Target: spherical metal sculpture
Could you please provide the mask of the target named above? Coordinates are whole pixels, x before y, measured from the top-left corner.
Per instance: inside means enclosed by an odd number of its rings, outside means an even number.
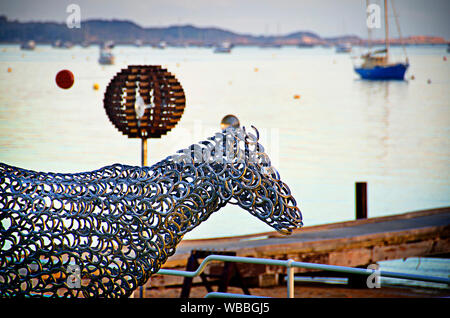
[[[231,114],[224,116],[223,118],[220,125],[222,130],[223,130],[229,127],[238,128],[240,127],[240,123],[238,118],[235,116]]]
[[[158,65],[130,65],[129,67],[120,71],[110,82],[106,90],[104,98],[104,107],[110,120],[117,129],[130,138],[159,138],[176,126],[184,111],[186,99],[183,88],[174,75]]]

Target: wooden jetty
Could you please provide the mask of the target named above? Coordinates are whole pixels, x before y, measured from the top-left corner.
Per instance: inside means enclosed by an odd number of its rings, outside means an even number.
[[[294,231],[292,235],[286,236],[273,232],[259,234],[225,238],[193,240],[182,241],[178,247],[176,254],[170,257],[164,268],[181,269],[186,270],[187,261],[193,250],[234,253],[239,256],[279,259],[292,259],[297,261],[356,267],[366,267],[379,261],[421,256],[448,257],[450,253],[450,207],[447,207],[401,214],[307,227]],[[282,282],[279,277],[286,274],[286,268],[261,265],[238,264],[240,275],[253,286],[263,287],[276,285]],[[174,287],[183,285],[183,277],[155,275],[148,282],[146,288]],[[207,269],[206,274],[220,271],[224,264],[210,264]],[[296,274],[307,274],[305,269],[296,269]],[[193,282],[200,282],[200,278],[196,277]]]

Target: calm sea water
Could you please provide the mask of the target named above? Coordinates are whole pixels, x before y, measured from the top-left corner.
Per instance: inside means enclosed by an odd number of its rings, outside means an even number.
[[[254,125],[261,131],[261,139],[283,179],[290,187],[303,214],[305,226],[354,219],[354,182],[368,181],[369,216],[379,216],[450,205],[450,147],[449,143],[450,111],[449,103],[450,61],[443,61],[446,47],[410,47],[408,53],[411,65],[406,77],[414,76],[415,80],[383,82],[360,81],[353,71],[351,55],[336,54],[332,48],[299,49],[295,48],[270,49],[250,48],[235,48],[231,54],[214,54],[210,48],[170,48],[163,50],[146,47],[119,46],[113,49],[118,62],[113,66],[102,66],[97,63],[98,47],[63,49],[55,49],[49,46],[38,46],[35,51],[21,51],[18,46],[2,45],[0,51],[0,161],[28,169],[58,172],[78,172],[96,169],[116,162],[133,165],[140,165],[140,141],[126,138],[111,125],[103,109],[103,95],[109,81],[118,71],[130,64],[161,64],[175,74],[183,86],[187,97],[186,111],[177,127],[161,139],[149,141],[149,163],[153,164],[178,150],[207,137],[219,130],[220,119],[227,114],[235,114],[244,126]],[[273,229],[238,208],[231,206],[216,213],[207,221],[185,237],[192,238],[228,236],[269,231]],[[53,79],[60,69],[69,69],[75,74],[75,85],[69,90],[58,89]],[[393,55],[401,56],[401,48],[394,48]],[[95,83],[99,84],[100,90],[92,89]]]
[[[48,46],[39,46],[32,52],[21,51],[18,46],[2,45],[0,49],[0,161],[27,169],[58,172],[77,172],[93,170],[113,163],[140,165],[140,141],[126,138],[111,125],[103,109],[103,94],[110,79],[129,64],[161,64],[175,74],[183,86],[187,97],[187,107],[178,127],[161,139],[149,141],[149,163],[153,164],[178,150],[207,137],[219,130],[220,119],[227,114],[235,114],[244,126],[256,125],[261,134],[261,141],[284,180],[290,187],[303,213],[305,226],[354,219],[354,182],[368,181],[369,216],[380,216],[450,205],[450,104],[450,61],[444,61],[445,47],[412,47],[407,49],[411,66],[407,74],[408,81],[378,82],[361,81],[353,71],[351,55],[335,53],[333,49],[323,48],[306,49],[290,48],[275,49],[235,48],[231,54],[214,54],[210,48],[169,48],[165,50],[119,46],[114,49],[118,63],[113,66],[101,66],[97,63],[98,47],[54,49]],[[184,237],[189,238],[207,238],[265,232],[273,229],[238,208],[231,206],[216,213],[206,222]],[[450,268],[449,260],[413,258],[407,261],[381,262],[381,270],[403,271],[448,277]],[[75,74],[75,85],[69,90],[59,89],[54,82],[55,74],[62,69],[69,69]],[[401,56],[402,50],[394,47],[393,56]],[[100,90],[92,89],[95,83],[99,84]]]

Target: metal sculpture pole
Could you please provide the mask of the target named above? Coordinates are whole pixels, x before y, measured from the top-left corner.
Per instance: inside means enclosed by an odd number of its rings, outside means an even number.
[[[147,162],[147,139],[145,138],[141,138],[141,166],[144,167],[148,165]],[[144,296],[144,287],[142,284],[139,288],[139,294],[140,298],[143,298]]]
[[[142,138],[141,141],[141,166],[143,166],[143,167],[148,165],[147,162],[148,155],[147,152],[147,140],[146,138]]]
[[[288,234],[302,225],[301,213],[287,185],[283,183],[259,141],[258,132],[252,133],[242,129],[228,128],[206,140],[182,150],[150,167],[129,166],[117,164],[92,171],[72,174],[37,172],[19,168],[0,163],[0,296],[5,297],[128,297],[139,286],[144,285],[151,275],[156,273],[173,253],[184,235],[209,218],[211,214],[228,204],[236,204],[281,233]]]

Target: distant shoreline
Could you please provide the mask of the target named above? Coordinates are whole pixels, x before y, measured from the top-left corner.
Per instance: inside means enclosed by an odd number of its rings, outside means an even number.
[[[231,45],[248,46],[276,47],[283,46],[299,46],[303,47],[318,46],[333,46],[345,43],[353,45],[367,45],[367,40],[355,35],[345,35],[334,37],[322,37],[315,32],[307,31],[299,31],[283,35],[271,36],[257,36],[232,32],[224,29],[211,27],[198,27],[191,25],[182,25],[163,27],[144,28],[130,21],[124,20],[90,20],[82,21],[80,28],[68,28],[65,23],[47,22],[20,22],[16,20],[9,20],[6,16],[0,15],[0,43],[21,43],[32,40],[39,44],[53,44],[57,42],[85,45],[98,44],[108,41],[113,41],[117,44],[127,44],[141,46],[158,46],[162,41],[169,46],[215,46],[228,41]],[[401,40],[393,37],[390,41],[390,45],[441,45],[450,44],[449,40],[436,36],[418,35],[406,37]],[[385,39],[376,39],[371,41],[372,45],[383,44]]]

